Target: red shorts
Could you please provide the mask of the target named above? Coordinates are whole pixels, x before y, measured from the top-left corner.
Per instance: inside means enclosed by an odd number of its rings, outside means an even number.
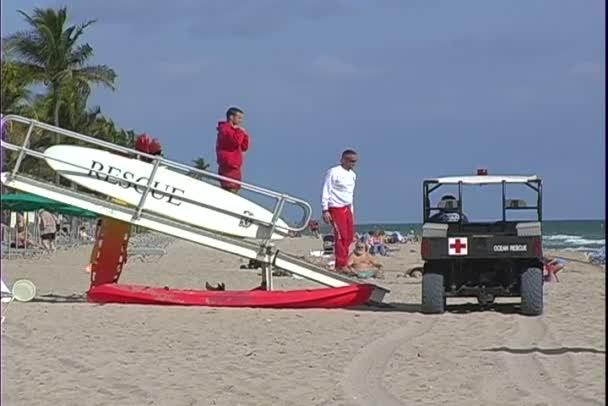
[[[242,179],[241,168],[228,167],[219,165],[218,174],[222,176],[228,177],[239,181]],[[227,188],[240,189],[240,184],[228,181],[229,180],[221,180],[220,183],[222,188]]]

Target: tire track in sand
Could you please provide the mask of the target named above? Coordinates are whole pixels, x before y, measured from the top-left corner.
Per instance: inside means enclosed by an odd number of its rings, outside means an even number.
[[[534,353],[528,354],[518,354],[502,353],[510,380],[516,384],[519,388],[530,394],[530,400],[547,405],[578,405],[600,406],[604,404],[600,401],[590,399],[570,393],[555,383],[548,371],[543,366],[539,359],[539,354]],[[525,348],[536,347],[548,334],[547,325],[539,318],[519,318],[513,328],[512,339],[508,341],[511,348]],[[567,370],[573,375],[571,359],[565,357],[559,357],[558,368]]]
[[[496,362],[495,369],[495,373],[484,375],[480,381],[476,382],[476,390],[479,394],[479,404],[489,405],[496,404],[497,398],[497,394],[501,394],[501,399],[504,399],[505,395],[509,391],[513,391],[513,395],[523,399],[531,394],[519,387],[517,383],[512,380],[510,375],[505,375],[500,372],[507,370],[506,363],[503,356],[490,357],[492,362]],[[513,333],[514,327],[508,323],[496,322],[495,318],[486,318],[480,328],[487,334],[491,334],[491,343],[502,343],[505,337],[509,337]]]
[[[347,399],[363,406],[403,406],[402,402],[387,391],[383,383],[383,376],[392,355],[402,346],[407,344],[414,337],[420,338],[430,331],[439,316],[426,316],[422,320],[410,322],[393,332],[370,343],[357,354],[346,369],[343,381],[343,386]]]

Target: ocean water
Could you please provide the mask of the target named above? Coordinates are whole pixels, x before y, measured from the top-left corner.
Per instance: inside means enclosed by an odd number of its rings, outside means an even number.
[[[543,222],[543,245],[545,249],[565,249],[577,251],[592,251],[605,246],[605,220],[553,220]],[[413,229],[417,233],[421,233],[421,224],[399,223],[387,224],[361,224],[356,226],[357,232],[362,233],[374,230],[398,231],[404,234]],[[324,227],[321,231],[328,232],[328,228]]]

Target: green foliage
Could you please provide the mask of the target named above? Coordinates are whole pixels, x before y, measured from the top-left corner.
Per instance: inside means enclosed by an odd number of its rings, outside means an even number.
[[[208,170],[210,165],[209,164],[204,158],[200,157],[192,161],[193,164],[195,168],[206,171]],[[194,178],[199,179],[203,179],[205,176],[202,174],[192,171],[188,174],[188,175]]]
[[[83,42],[86,31],[96,20],[91,20],[70,26],[67,7],[56,8],[36,8],[29,14],[23,11],[18,12],[26,22],[28,29],[10,34],[2,40],[1,113],[22,115],[107,141],[132,148],[135,144],[136,132],[118,127],[111,118],[105,117],[100,106],[89,106],[88,100],[95,86],[102,86],[114,90],[117,76],[114,70],[106,65],[94,65],[88,64],[94,54],[94,49],[89,43]],[[62,141],[60,135],[53,138],[41,133],[34,133],[32,139],[31,149],[39,149]],[[48,167],[40,168],[36,166],[37,160],[26,159],[23,164],[27,171],[52,180],[52,171]],[[15,125],[8,129],[8,140],[16,144],[23,143],[26,132],[25,127]],[[194,161],[196,168],[207,169],[208,165],[202,157]],[[42,87],[45,91],[40,94],[34,94],[32,89]],[[10,166],[15,154],[8,153],[6,158]],[[62,143],[79,143],[70,138]]]

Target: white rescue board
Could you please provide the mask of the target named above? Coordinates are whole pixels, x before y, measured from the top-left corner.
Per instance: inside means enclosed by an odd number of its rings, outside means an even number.
[[[262,239],[268,237],[269,227],[255,223],[243,216],[248,216],[260,221],[270,223],[273,215],[271,211],[238,195],[206,182],[174,171],[161,165],[155,174],[153,187],[177,196],[151,190],[146,198],[143,209],[184,223],[230,235],[246,238]],[[51,159],[46,159],[47,164],[61,176],[81,186],[119,200],[133,206],[138,206],[153,169],[153,164],[95,149],[70,145],[57,145],[49,148],[44,152],[46,156],[72,163],[68,164]],[[272,239],[282,239],[287,233],[287,224],[279,218]],[[136,184],[129,184],[121,179],[135,182]],[[122,180],[110,178],[110,174]]]

